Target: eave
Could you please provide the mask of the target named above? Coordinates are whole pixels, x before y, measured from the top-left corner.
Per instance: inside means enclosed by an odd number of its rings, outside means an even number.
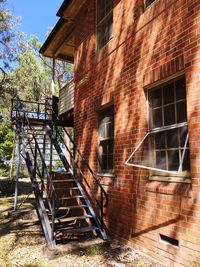
[[[63,60],[73,63],[74,59],[74,46],[75,48],[74,39],[74,35],[75,23],[74,21],[76,16],[85,3],[87,1],[85,0],[64,0],[64,1],[57,13],[58,16],[61,17],[53,29],[43,45],[40,50],[40,53],[45,56],[51,58]]]
[[[67,19],[74,20],[74,19],[79,12],[81,8],[82,8],[86,1],[87,0],[64,0],[63,4],[61,6],[56,15],[65,19]]]
[[[41,54],[47,57],[63,60],[70,61],[68,62],[73,62],[74,58],[74,35],[73,37],[74,25],[72,21],[71,21],[60,18],[43,45],[40,50]]]

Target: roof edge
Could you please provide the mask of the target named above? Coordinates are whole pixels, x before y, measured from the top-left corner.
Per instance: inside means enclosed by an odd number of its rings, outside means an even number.
[[[64,1],[60,7],[57,13],[55,14],[59,17],[62,17],[63,15],[64,10],[68,7],[73,0],[64,0]]]
[[[60,18],[50,33],[46,40],[43,44],[39,51],[39,53],[43,54],[51,41],[53,38],[56,32],[61,25],[63,23],[64,19]]]

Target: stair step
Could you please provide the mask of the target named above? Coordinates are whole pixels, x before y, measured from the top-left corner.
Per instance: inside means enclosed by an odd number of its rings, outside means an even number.
[[[59,200],[67,200],[79,198],[83,198],[83,196],[79,195],[75,196],[65,197],[59,197]]]
[[[77,180],[74,179],[59,179],[55,180],[57,179],[52,179],[53,184],[54,183],[61,182],[59,183],[66,182],[72,182]]]
[[[72,189],[73,190],[79,190],[79,188],[77,187],[67,187],[69,188],[66,187],[62,188],[64,187],[60,188],[55,188],[56,190],[60,191],[63,190],[61,191],[70,190]]]
[[[74,228],[70,229],[69,229],[65,227],[59,229],[59,231],[64,231],[65,233],[74,234],[90,232],[92,231],[99,230],[99,228],[95,226],[87,226],[89,227],[78,228],[72,229]]]
[[[59,210],[63,211],[64,210],[74,209],[79,208],[84,208],[88,206],[86,205],[73,205],[73,206],[59,207]]]
[[[85,215],[83,216],[78,216],[70,217],[59,219],[59,222],[58,220],[57,222],[58,219],[56,219],[55,225],[62,224],[66,222],[75,221],[76,220],[80,220],[92,218],[94,217],[90,215]]]

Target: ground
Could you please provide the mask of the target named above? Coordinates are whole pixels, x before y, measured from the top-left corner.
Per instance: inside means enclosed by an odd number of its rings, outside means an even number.
[[[150,258],[143,255],[138,252],[126,247],[113,242],[103,242],[97,239],[81,241],[75,241],[64,244],[59,244],[57,249],[53,251],[49,250],[46,246],[44,240],[38,221],[34,206],[34,199],[32,195],[28,200],[21,205],[18,213],[12,213],[14,197],[0,197],[0,266],[3,267],[82,267],[164,267],[160,264],[155,262]],[[24,197],[22,194],[19,199],[19,203],[23,201]]]

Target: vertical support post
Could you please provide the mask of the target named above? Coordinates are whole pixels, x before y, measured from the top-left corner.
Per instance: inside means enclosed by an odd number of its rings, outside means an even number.
[[[100,189],[101,191],[100,195],[101,193],[101,217],[100,215],[101,219],[101,225],[103,228],[103,221],[104,213],[104,209],[103,204],[104,206],[103,201],[103,193],[102,189]]]
[[[54,239],[54,233],[55,219],[55,198],[54,191],[52,191],[53,195],[52,193],[52,228],[51,237],[51,241],[55,240]]]
[[[40,104],[38,103],[37,113],[38,117],[37,115],[38,119],[40,119]]]
[[[14,211],[18,210],[17,209],[18,195],[19,176],[20,174],[20,169],[21,157],[20,152],[21,154],[21,143],[22,139],[21,137],[21,133],[20,131],[18,138],[18,143],[17,156],[18,154],[17,161],[16,177],[15,187],[15,191],[14,204]]]
[[[53,145],[51,141],[51,138],[50,140],[50,172],[52,172],[52,168],[53,158]],[[53,127],[53,126],[52,125],[52,127]]]
[[[43,158],[45,162],[45,157],[46,143],[46,134],[44,134],[43,139]],[[45,168],[43,160],[42,162],[42,177],[43,181],[45,177]],[[44,188],[42,183],[42,193],[43,195]]]
[[[55,83],[55,58],[53,58],[53,66],[52,81],[51,88],[51,92],[52,98],[55,93],[55,85],[54,87]]]
[[[34,177],[36,180],[36,176],[37,164],[37,143],[36,145],[37,140],[35,138],[35,145],[34,150],[35,148],[34,155]]]

